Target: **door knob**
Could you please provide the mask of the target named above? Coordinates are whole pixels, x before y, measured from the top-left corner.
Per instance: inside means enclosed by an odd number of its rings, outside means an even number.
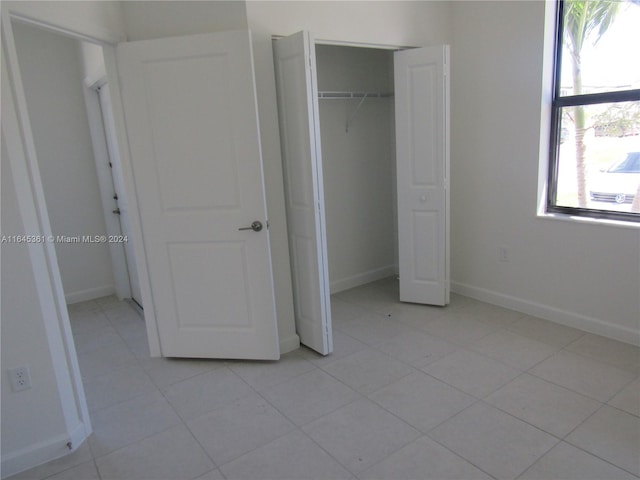
[[[119,208],[117,208],[113,210],[112,213],[119,215],[121,214],[121,212]]]
[[[251,226],[239,228],[238,230],[242,231],[243,230],[252,230],[255,232],[260,232],[263,228],[263,224],[259,221],[255,220],[257,221],[252,222]]]

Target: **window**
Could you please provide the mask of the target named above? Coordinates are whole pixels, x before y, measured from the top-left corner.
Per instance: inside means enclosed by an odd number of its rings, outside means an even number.
[[[607,1],[603,0],[558,0],[554,95],[552,106],[550,166],[549,170],[547,212],[640,222],[640,60],[640,2],[636,0]]]

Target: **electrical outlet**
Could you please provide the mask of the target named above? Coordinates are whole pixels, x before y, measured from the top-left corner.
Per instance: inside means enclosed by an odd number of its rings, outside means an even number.
[[[28,365],[24,365],[19,367],[8,369],[12,390],[15,392],[26,390],[32,388],[31,379]]]
[[[498,250],[498,260],[502,262],[509,262],[509,252],[507,248],[505,247],[499,247]]]

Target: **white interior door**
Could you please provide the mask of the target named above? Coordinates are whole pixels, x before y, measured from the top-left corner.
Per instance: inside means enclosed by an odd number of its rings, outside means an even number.
[[[142,298],[137,270],[135,253],[134,251],[129,212],[129,203],[125,194],[123,174],[119,156],[119,151],[114,128],[114,122],[108,82],[99,87],[98,93],[103,120],[104,131],[108,150],[111,174],[113,181],[113,187],[115,192],[114,205],[116,209],[112,214],[118,213],[121,233],[125,240],[123,244],[125,255],[127,271],[131,290],[131,298],[142,307]]]
[[[279,359],[279,351],[267,224],[250,34],[246,30],[126,43],[118,46],[117,57],[130,153],[152,299],[163,356],[262,359]]]
[[[395,104],[399,248],[400,301],[438,305],[449,304],[449,71],[449,46],[440,46],[399,51],[394,53],[395,84]]]
[[[291,36],[274,41],[274,56],[283,164],[290,254],[291,258],[296,327],[301,343],[325,355],[333,351],[332,338],[330,297],[325,225],[320,132],[319,128],[315,50],[309,32],[300,32]]]

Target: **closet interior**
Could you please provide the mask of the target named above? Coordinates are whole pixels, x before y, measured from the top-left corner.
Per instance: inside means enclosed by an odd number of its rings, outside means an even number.
[[[396,274],[398,262],[394,100],[394,67],[392,50],[315,44],[317,79],[326,227],[329,279],[331,294]]]

